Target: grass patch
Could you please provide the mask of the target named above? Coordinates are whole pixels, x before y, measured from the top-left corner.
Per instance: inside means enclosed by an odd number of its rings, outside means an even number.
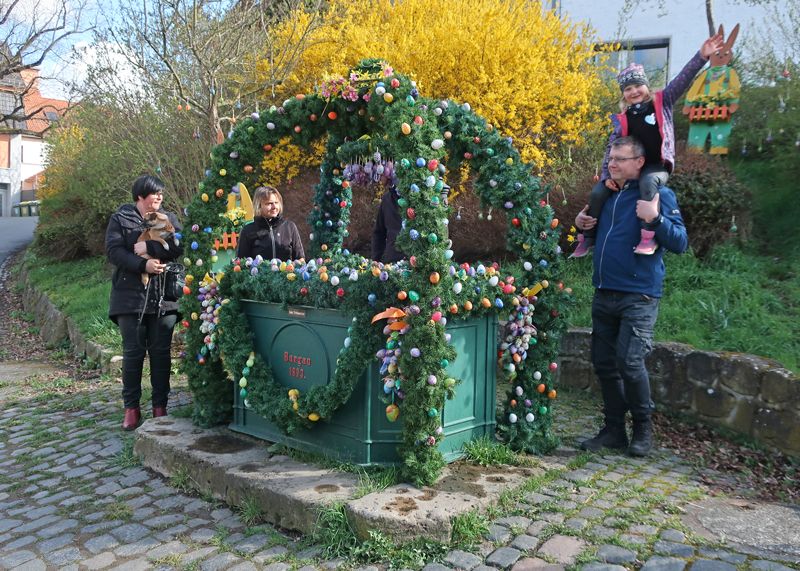
[[[336,503],[323,508],[319,513],[312,541],[323,547],[323,558],[344,558],[353,564],[380,563],[391,569],[411,569],[422,568],[425,564],[441,560],[450,549],[448,545],[423,538],[418,538],[408,542],[398,543],[388,536],[380,532],[370,530],[368,539],[361,541],[357,538],[347,519],[343,504]],[[463,522],[460,526],[464,529],[467,522]]]
[[[124,437],[122,450],[113,457],[111,461],[111,465],[123,469],[142,465],[141,462],[134,452],[134,439],[131,435],[130,437]]]
[[[195,489],[194,482],[185,467],[179,466],[169,478],[170,485],[175,488],[184,493],[192,492]]]
[[[316,542],[323,546],[324,553],[327,558],[349,557],[358,545],[359,542],[347,518],[343,504],[339,503],[334,503],[320,510],[315,528],[313,537]]]
[[[794,372],[800,370],[800,285],[800,259],[780,260],[741,250],[732,245],[723,245],[713,250],[707,259],[702,261],[690,254],[665,256],[667,271],[655,334],[656,340],[683,342],[703,350],[749,353],[775,359]],[[589,327],[591,323],[591,300],[594,292],[591,283],[591,260],[579,259],[565,265],[564,282],[574,289],[577,302],[570,312],[570,322],[577,326]]]
[[[182,560],[182,554],[174,553],[164,556],[149,560],[156,566],[163,567],[163,566],[175,568],[180,568]]]
[[[108,304],[111,286],[109,277],[110,271],[104,257],[89,258],[76,261],[60,262],[39,257],[28,249],[22,261],[27,268],[30,281],[38,289],[44,292],[57,308],[69,316],[84,335],[102,345],[116,351],[121,350],[121,339],[117,327],[107,318]]]
[[[467,460],[475,464],[482,466],[515,465],[528,464],[532,458],[518,454],[505,444],[496,441],[488,436],[485,435],[481,437],[468,442],[464,444],[463,449]]]
[[[170,410],[170,415],[176,418],[191,418],[193,413],[193,405],[187,405]]]
[[[131,507],[122,501],[117,500],[107,505],[105,510],[106,512],[105,519],[112,521],[117,520],[125,521],[126,522],[131,520],[133,516],[133,511]]]
[[[452,518],[452,525],[451,546],[463,549],[471,549],[482,541],[483,537],[489,531],[489,519],[477,510],[471,510],[471,511],[460,514]]]
[[[264,521],[264,513],[258,500],[255,497],[249,496],[243,499],[243,500],[237,508],[237,511],[243,523],[248,527],[256,525]]]
[[[359,479],[359,483],[354,493],[354,497],[359,498],[374,492],[382,491],[398,482],[398,472],[394,466],[386,467],[366,467],[356,466]]]

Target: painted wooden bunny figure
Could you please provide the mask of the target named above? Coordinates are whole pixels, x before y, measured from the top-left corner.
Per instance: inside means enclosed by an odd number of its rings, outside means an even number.
[[[690,127],[688,141],[689,149],[704,152],[706,142],[710,136],[710,154],[728,154],[728,140],[732,126],[731,117],[739,108],[740,81],[738,75],[731,65],[733,57],[732,47],[738,35],[740,24],[736,24],[721,49],[710,56],[710,67],[700,74],[687,92],[683,113],[689,115]],[[724,38],[724,27],[720,24],[718,33]]]

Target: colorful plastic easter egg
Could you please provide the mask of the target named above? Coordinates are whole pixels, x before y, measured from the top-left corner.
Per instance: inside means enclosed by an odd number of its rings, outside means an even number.
[[[387,406],[385,411],[387,420],[390,422],[395,422],[399,418],[400,412],[399,407],[395,404],[391,404]]]

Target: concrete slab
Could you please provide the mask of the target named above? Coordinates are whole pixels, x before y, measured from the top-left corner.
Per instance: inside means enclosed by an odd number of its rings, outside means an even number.
[[[346,502],[345,509],[351,524],[359,537],[368,537],[369,530],[380,530],[386,534],[398,538],[425,537],[442,541],[449,541],[452,530],[452,518],[474,509],[483,509],[497,502],[502,492],[522,485],[527,479],[544,471],[540,469],[506,467],[498,468],[477,466],[463,463],[446,466],[439,480],[431,487],[419,488],[406,484],[397,485]]]
[[[439,481],[431,488],[420,489],[410,485],[398,485],[357,498],[358,476],[299,462],[283,455],[271,455],[267,449],[269,443],[230,431],[226,428],[198,429],[187,419],[165,417],[148,420],[137,430],[134,450],[145,466],[169,477],[179,472],[188,475],[197,489],[208,491],[231,506],[240,505],[246,497],[256,499],[261,506],[266,520],[282,527],[308,533],[313,532],[320,508],[335,502],[342,502],[352,526],[359,537],[367,538],[370,530],[379,530],[391,536],[407,539],[419,536],[449,541],[454,516],[478,508],[485,508],[497,501],[503,491],[520,485],[545,469],[503,467],[488,468],[459,463],[447,467]]]
[[[713,498],[687,505],[684,522],[697,533],[714,541],[724,543],[741,552],[765,558],[800,564],[800,507],[796,506],[758,502],[731,498]]]
[[[242,435],[236,434],[224,428],[200,429],[192,425],[189,419],[164,417],[148,420],[138,429],[134,451],[142,460],[144,465],[168,477],[180,471],[188,475],[197,489],[210,492],[231,506],[241,505],[245,499],[256,499],[261,506],[266,520],[282,527],[307,533],[313,530],[319,509],[327,504],[346,500],[353,496],[358,483],[357,476],[301,463],[282,455],[271,455],[267,450],[267,443]]]
[[[59,372],[61,370],[50,364],[33,361],[5,361],[0,363],[0,382],[18,382],[23,381],[35,376],[45,374],[51,374]]]

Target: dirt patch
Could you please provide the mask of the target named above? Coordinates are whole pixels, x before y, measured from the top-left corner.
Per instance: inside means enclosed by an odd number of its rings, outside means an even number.
[[[488,476],[486,479],[487,482],[498,483],[504,483],[508,481],[508,479],[502,476]]]
[[[180,433],[177,431],[165,429],[161,429],[157,430],[154,430],[149,433],[156,435],[157,436],[178,436]]]
[[[238,470],[247,473],[251,473],[259,471],[262,467],[261,465],[254,463],[246,463],[239,466]]]
[[[448,492],[465,493],[480,498],[486,497],[486,490],[477,482],[489,471],[495,470],[490,467],[484,467],[463,463],[451,464],[451,473],[436,483],[433,487],[440,492]]]
[[[418,509],[416,501],[412,498],[398,496],[384,506],[384,510],[394,511],[403,515],[407,514]]]
[[[429,488],[425,488],[422,495],[416,497],[417,500],[424,501],[429,501],[435,498],[438,494],[438,492]]]
[[[239,439],[228,436],[219,435],[201,437],[188,449],[215,454],[228,454],[235,453],[250,449],[254,446]]]
[[[319,493],[332,493],[336,492],[341,488],[337,485],[329,484],[323,484],[315,487],[314,490]]]

